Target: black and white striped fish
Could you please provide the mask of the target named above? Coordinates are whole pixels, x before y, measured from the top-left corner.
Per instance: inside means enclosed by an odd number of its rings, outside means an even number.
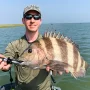
[[[34,69],[37,68],[43,69],[44,67],[48,65],[54,72],[64,72],[66,68],[75,78],[77,77],[81,77],[85,75],[86,70],[88,66],[87,62],[81,57],[83,56],[81,56],[76,44],[68,38],[63,36],[58,33],[59,34],[48,32],[43,36],[43,38],[37,41],[33,42],[31,46],[28,47],[28,48],[23,54],[21,58],[24,62],[23,61],[22,65],[26,65],[29,66]],[[31,52],[28,52],[29,51]]]

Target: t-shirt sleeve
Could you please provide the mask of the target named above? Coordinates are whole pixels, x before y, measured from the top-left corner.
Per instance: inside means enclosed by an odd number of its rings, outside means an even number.
[[[15,57],[15,53],[19,51],[18,50],[17,48],[18,42],[16,41],[12,42],[10,42],[6,48],[5,51],[4,56],[5,54],[5,57],[9,58],[8,57],[12,59]]]

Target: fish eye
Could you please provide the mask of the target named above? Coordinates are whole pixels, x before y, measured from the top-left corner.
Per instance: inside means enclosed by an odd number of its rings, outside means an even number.
[[[32,53],[32,49],[30,49],[32,48],[28,49],[28,53]]]

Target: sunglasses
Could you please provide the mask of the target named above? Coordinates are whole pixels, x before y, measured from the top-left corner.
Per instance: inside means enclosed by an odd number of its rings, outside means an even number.
[[[41,19],[41,15],[40,14],[36,15],[29,14],[25,14],[24,17],[25,18],[29,20],[31,20],[33,17],[36,21],[37,20]]]

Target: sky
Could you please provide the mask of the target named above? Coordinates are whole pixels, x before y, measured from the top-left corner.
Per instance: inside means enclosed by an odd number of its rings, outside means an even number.
[[[39,6],[42,14],[42,23],[81,23],[90,22],[90,0],[0,0],[0,24],[22,24],[22,21],[23,11],[26,6],[33,4]]]

